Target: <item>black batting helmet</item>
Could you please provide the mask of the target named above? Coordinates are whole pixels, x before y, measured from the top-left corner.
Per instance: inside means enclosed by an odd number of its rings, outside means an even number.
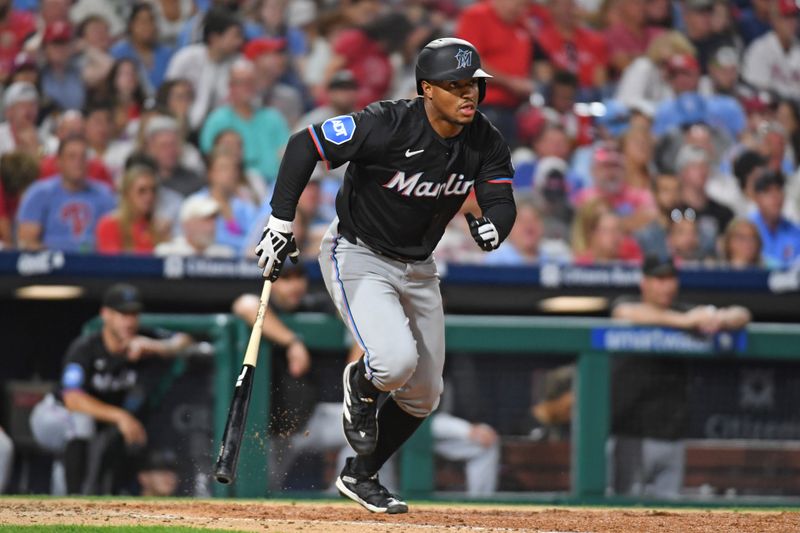
[[[457,80],[471,78],[479,78],[479,102],[484,99],[486,87],[485,78],[493,77],[482,70],[480,57],[475,47],[466,40],[454,38],[441,38],[432,41],[426,45],[418,55],[416,65],[416,75],[417,93],[423,95],[421,80]]]

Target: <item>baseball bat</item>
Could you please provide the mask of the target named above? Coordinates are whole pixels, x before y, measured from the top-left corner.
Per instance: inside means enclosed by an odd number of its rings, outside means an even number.
[[[261,337],[263,320],[271,289],[271,284],[270,280],[265,280],[260,299],[259,309],[251,333],[245,353],[241,372],[237,378],[215,468],[215,479],[222,484],[229,484],[234,482],[239,453],[242,444],[248,410]]]

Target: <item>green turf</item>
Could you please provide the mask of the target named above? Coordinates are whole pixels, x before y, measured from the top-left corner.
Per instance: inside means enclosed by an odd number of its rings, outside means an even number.
[[[236,533],[236,530],[224,529],[209,529],[189,527],[165,526],[0,526],[0,531],[9,531],[27,533],[126,533],[194,533],[198,532],[207,533]]]

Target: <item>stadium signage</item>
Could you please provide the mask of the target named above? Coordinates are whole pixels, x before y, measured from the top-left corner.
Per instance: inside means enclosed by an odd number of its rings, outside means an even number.
[[[22,253],[18,255],[16,267],[18,274],[22,276],[27,276],[48,274],[56,270],[63,268],[65,264],[64,254],[60,252],[43,251],[35,253]]]
[[[771,440],[800,440],[800,421],[784,420],[768,420],[760,419],[751,415],[723,414],[714,414],[705,421],[704,428],[704,437],[715,439],[748,439]]]
[[[261,277],[262,271],[255,262],[249,259],[241,259],[237,260],[223,259],[168,257],[164,261],[164,277],[171,279],[192,278],[237,279],[249,279]]]
[[[800,290],[800,269],[796,268],[788,271],[771,271],[768,278],[768,287],[771,292],[776,293],[794,292]]]
[[[173,279],[192,278],[231,279],[256,279],[259,275],[257,265],[248,258],[230,259],[195,257],[153,257],[48,251],[30,252],[0,251],[0,276],[41,276],[52,275],[76,277],[108,277]],[[575,288],[580,289],[636,289],[642,274],[638,268],[626,265],[586,266],[546,263],[539,266],[491,266],[441,263],[440,275],[447,282],[457,284],[540,286],[547,289]],[[719,269],[687,268],[680,271],[681,287],[690,290],[704,289],[722,291],[785,294],[800,292],[800,268],[786,271],[770,271],[759,269],[743,271]]]
[[[664,328],[625,327],[613,328],[596,328],[592,330],[591,341],[593,349],[616,352],[643,353],[652,352],[675,353],[700,353],[742,351],[746,345],[746,335],[745,331],[735,332],[722,332],[713,336],[703,336],[679,330]]]
[[[601,267],[586,267],[569,265],[543,264],[540,268],[540,282],[543,287],[551,288],[566,287],[637,287],[641,278],[640,268],[623,266]]]

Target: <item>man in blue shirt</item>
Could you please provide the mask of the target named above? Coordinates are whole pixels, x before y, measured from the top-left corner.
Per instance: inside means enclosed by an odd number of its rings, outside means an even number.
[[[81,136],[70,136],[61,142],[58,153],[58,164],[60,175],[34,183],[24,193],[17,216],[18,225],[17,238],[19,249],[35,250],[44,248],[75,252],[88,252],[95,249],[95,226],[100,217],[115,207],[116,200],[110,189],[103,184],[87,179],[86,169],[88,144]]]
[[[783,268],[791,266],[800,256],[800,228],[781,215],[785,197],[784,192],[784,177],[780,172],[770,171],[764,171],[756,180],[754,185],[755,199],[758,209],[750,218],[758,227],[762,242],[762,256],[767,266],[775,268]]]
[[[44,64],[41,75],[42,92],[56,102],[63,109],[82,109],[85,101],[86,93],[85,87],[80,71],[72,61],[73,45],[73,34],[70,25],[63,21],[57,21],[47,25],[43,33]]]
[[[698,91],[701,70],[696,58],[689,54],[679,54],[669,58],[666,69],[669,82],[676,96],[661,102],[656,110],[652,129],[655,136],[662,136],[674,127],[684,127],[698,123],[704,123],[725,134],[731,139],[737,139],[746,124],[746,116],[741,106],[735,98],[723,95],[702,96]]]
[[[164,79],[168,65],[173,54],[173,50],[159,43],[158,31],[153,5],[144,3],[137,3],[133,7],[128,19],[127,38],[119,41],[111,49],[111,54],[116,60],[123,59],[133,59],[146,75],[147,94],[152,95],[158,90]]]

